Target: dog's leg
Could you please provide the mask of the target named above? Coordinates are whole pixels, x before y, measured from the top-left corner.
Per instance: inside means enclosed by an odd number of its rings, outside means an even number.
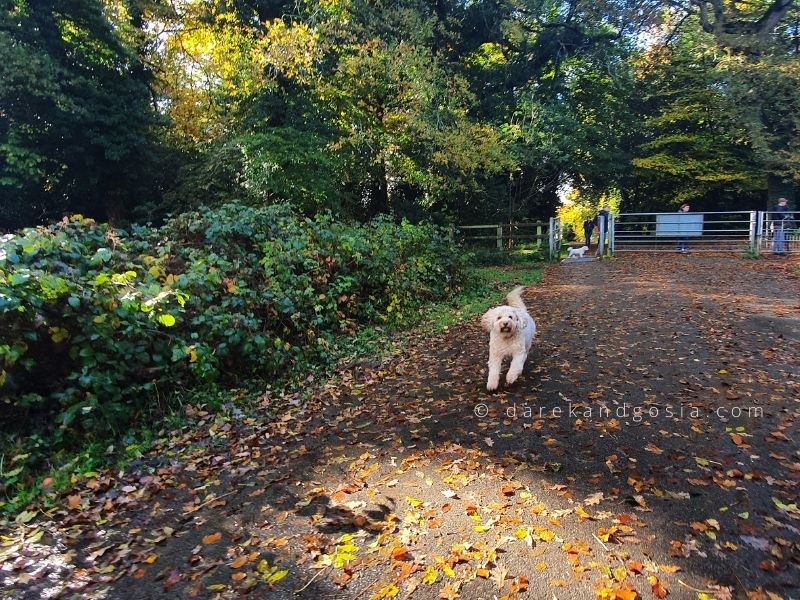
[[[509,370],[506,376],[506,381],[509,385],[514,383],[521,373],[528,354],[523,353],[513,357]]]
[[[495,357],[490,357],[488,364],[489,372],[487,382],[487,391],[493,391],[497,389],[499,385],[499,379],[502,360]]]

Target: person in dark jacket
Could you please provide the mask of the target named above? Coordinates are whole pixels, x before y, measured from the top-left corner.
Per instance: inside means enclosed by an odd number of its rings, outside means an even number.
[[[774,234],[773,241],[773,253],[777,255],[782,255],[786,253],[786,248],[785,235],[791,221],[792,215],[789,211],[786,198],[779,198],[777,205],[774,209],[772,216],[772,221],[771,228]]]
[[[583,222],[583,226],[585,241],[584,245],[588,247],[590,246],[590,242],[591,236],[595,226],[595,221],[592,219],[588,219]]]
[[[687,253],[689,248],[689,236],[683,236],[679,238],[678,245],[678,251],[682,253]],[[680,208],[678,212],[683,213],[689,212],[691,206],[687,203],[683,203]]]

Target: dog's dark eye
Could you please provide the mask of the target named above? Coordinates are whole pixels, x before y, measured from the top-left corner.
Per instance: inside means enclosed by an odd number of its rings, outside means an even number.
[[[502,318],[502,316],[498,316],[497,319],[497,320],[501,320]]]

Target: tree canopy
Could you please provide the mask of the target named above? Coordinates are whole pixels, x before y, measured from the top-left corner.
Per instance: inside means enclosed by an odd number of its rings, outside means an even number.
[[[161,220],[168,214],[236,200],[254,206],[288,201],[309,214],[328,208],[355,219],[386,212],[401,217],[461,222],[548,217],[568,188],[590,204],[609,194],[622,196],[622,207],[659,209],[689,199],[698,207],[761,208],[770,195],[793,195],[800,177],[800,12],[793,0],[734,3],[715,1],[456,0],[335,0],[290,2],[277,0],[7,0],[0,4],[0,229],[13,229],[77,212],[109,220]]]

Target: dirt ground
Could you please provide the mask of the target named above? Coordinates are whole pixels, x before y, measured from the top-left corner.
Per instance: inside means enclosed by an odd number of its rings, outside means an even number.
[[[800,447],[797,440],[800,409],[800,280],[797,261],[719,256],[628,256],[610,261],[547,266],[542,282],[523,294],[540,331],[521,380],[492,394],[485,392],[487,338],[476,317],[436,338],[418,338],[400,353],[350,367],[329,383],[311,382],[305,396],[266,397],[252,412],[231,408],[216,415],[188,407],[194,426],[173,434],[125,473],[102,473],[81,482],[56,510],[4,528],[0,572],[5,598],[280,598],[527,598],[538,599],[729,598],[800,599]]]

